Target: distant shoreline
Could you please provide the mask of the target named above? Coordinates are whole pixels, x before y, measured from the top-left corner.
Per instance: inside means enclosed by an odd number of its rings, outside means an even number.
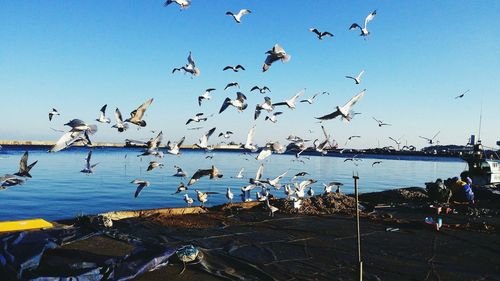
[[[422,161],[439,159],[460,160],[462,155],[457,151],[437,151],[433,153],[422,151],[390,150],[376,148],[374,149],[337,149],[329,150],[326,156],[333,157],[339,157],[344,158],[356,155],[361,158],[383,159],[387,158],[392,159],[397,156],[399,160],[424,160]],[[48,149],[56,143],[52,141],[31,141],[9,140],[0,140],[0,146],[2,146],[6,149],[18,149],[28,147],[39,149]],[[95,148],[136,148],[140,149],[146,147],[139,145],[128,145],[124,143],[107,143],[95,142],[92,147]],[[242,152],[250,152],[238,145],[216,145],[213,151]],[[301,153],[301,157],[308,156],[321,156],[321,154],[312,150],[307,150]],[[180,150],[203,150],[193,145],[182,145]],[[286,154],[295,154],[295,150],[294,151],[286,152]],[[77,145],[75,147],[82,148],[85,146]],[[165,146],[161,146],[161,148],[165,148]]]

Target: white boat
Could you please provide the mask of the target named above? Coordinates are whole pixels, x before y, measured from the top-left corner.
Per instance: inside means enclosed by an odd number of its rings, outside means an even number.
[[[496,159],[486,158],[484,153],[480,142],[474,145],[474,148],[471,153],[463,156],[462,159],[468,163],[468,167],[467,176],[471,178],[474,185],[478,185],[482,186],[489,185],[496,185],[500,184],[500,160]]]

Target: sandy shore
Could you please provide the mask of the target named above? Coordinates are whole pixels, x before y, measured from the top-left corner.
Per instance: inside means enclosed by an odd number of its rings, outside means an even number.
[[[63,246],[46,252],[35,275],[62,275],[67,273],[59,269],[65,264],[83,261],[98,263],[108,258],[127,255],[136,245],[179,247],[191,244],[201,250],[203,257],[193,264],[187,264],[186,270],[181,274],[182,264],[174,261],[167,266],[140,276],[132,280],[331,280],[356,280],[357,260],[354,209],[354,201],[351,196],[332,194],[307,199],[301,212],[297,213],[287,200],[282,199],[270,201],[281,210],[271,218],[263,204],[255,202],[230,204],[207,209],[193,208],[191,214],[176,215],[181,209],[175,211],[128,213],[123,220],[113,220],[113,226],[109,228],[90,222],[95,218],[87,217],[61,223],[102,230],[103,234]],[[431,207],[423,189],[414,188],[360,195],[364,208],[361,219],[362,253],[364,265],[364,280],[500,280],[500,219],[498,202],[483,200],[473,207],[462,205],[450,206],[449,214],[436,215],[436,209]],[[426,217],[441,218],[444,224],[438,232],[434,225],[423,223]]]

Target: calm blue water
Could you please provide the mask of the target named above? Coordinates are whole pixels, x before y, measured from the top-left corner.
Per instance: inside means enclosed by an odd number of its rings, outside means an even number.
[[[210,197],[207,206],[226,202],[225,195],[226,186],[231,188],[239,200],[240,188],[248,183],[248,179],[232,179],[241,168],[245,168],[246,176],[254,177],[260,162],[241,153],[227,152],[204,153],[199,151],[184,151],[180,157],[167,155],[162,159],[147,157],[137,157],[141,149],[94,149],[92,163],[99,162],[94,174],[88,175],[78,172],[83,168],[88,149],[82,148],[72,148],[58,153],[48,153],[43,150],[30,150],[29,163],[38,160],[38,164],[31,170],[32,177],[25,184],[0,191],[0,220],[22,219],[39,217],[51,220],[72,217],[79,214],[94,214],[109,211],[185,206],[181,194],[171,195],[176,189],[181,179],[171,176],[175,171],[173,165],[180,165],[190,176],[199,168],[209,168],[213,163],[225,176],[217,181],[203,178],[190,189],[189,195],[196,200],[194,189],[221,192]],[[422,161],[415,158],[411,160],[382,159],[382,164],[371,167],[373,159],[364,159],[356,166],[350,162],[344,162],[344,158],[311,156],[309,160],[302,157],[306,164],[290,161],[296,158],[291,155],[274,155],[264,161],[264,178],[273,178],[287,170],[289,171],[282,183],[289,182],[292,176],[298,172],[303,171],[310,173],[310,177],[319,181],[313,187],[317,194],[323,190],[321,182],[338,181],[345,183],[343,191],[347,193],[353,192],[352,173],[358,171],[360,178],[360,192],[367,192],[413,186],[424,186],[424,182],[433,181],[439,177],[445,178],[457,175],[466,168],[466,163],[456,159],[432,159],[432,161]],[[17,172],[19,159],[25,150],[9,149],[3,148],[0,152],[0,175]],[[134,198],[136,186],[129,182],[137,178],[151,181],[151,186],[144,189],[138,198]],[[164,168],[146,172],[150,160],[156,160],[165,164]],[[275,196],[284,197],[283,189],[274,192]],[[212,161],[204,157],[208,155],[214,155]]]

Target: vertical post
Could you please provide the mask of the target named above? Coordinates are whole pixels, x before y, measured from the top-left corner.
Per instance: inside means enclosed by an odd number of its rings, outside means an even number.
[[[357,240],[358,260],[358,267],[359,265],[358,272],[358,276],[360,281],[362,281],[363,277],[362,278],[363,272],[363,266],[361,256],[361,246],[360,225],[359,213],[358,194],[358,184],[359,176],[356,172],[356,174],[353,173],[354,184],[355,190],[355,194],[356,214],[356,220],[357,236]]]

